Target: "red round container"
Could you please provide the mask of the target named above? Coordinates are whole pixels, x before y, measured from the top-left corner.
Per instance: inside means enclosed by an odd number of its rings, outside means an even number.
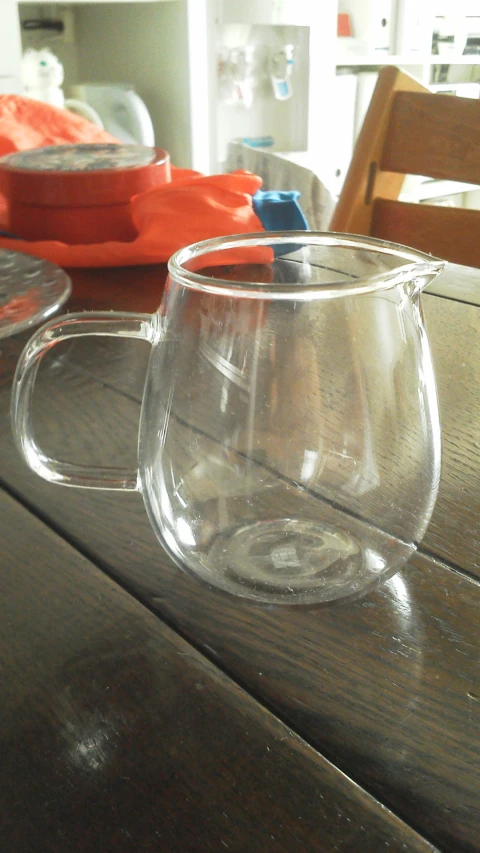
[[[44,147],[15,153],[0,160],[0,186],[8,201],[9,216],[8,231],[27,240],[57,240],[69,244],[87,244],[111,241],[131,241],[138,235],[130,215],[130,199],[137,194],[170,181],[170,162],[168,153],[161,149],[138,145],[108,144],[81,144]]]

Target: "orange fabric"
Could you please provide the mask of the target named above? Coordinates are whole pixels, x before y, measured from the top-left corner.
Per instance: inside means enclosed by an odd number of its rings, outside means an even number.
[[[81,117],[70,112],[23,96],[9,94],[0,96],[0,157],[20,150],[58,144],[83,143],[119,142],[116,138]],[[7,225],[7,205],[5,197],[0,194],[0,227]]]
[[[261,179],[254,175],[242,172],[208,177],[193,175],[141,194],[133,198],[131,202],[134,222],[139,230],[139,236],[130,243],[113,242],[85,245],[68,245],[54,241],[31,242],[13,239],[0,238],[0,247],[11,249],[44,258],[64,267],[93,267],[139,265],[166,261],[174,251],[193,242],[217,236],[265,230],[253,210],[252,196],[261,185]]]
[[[52,261],[64,267],[91,267],[136,265],[164,262],[178,249],[191,243],[216,236],[265,230],[253,209],[252,197],[262,184],[260,177],[241,171],[231,174],[206,177],[196,172],[172,167],[172,180],[170,184],[150,190],[135,197],[131,200],[132,218],[140,235],[131,243],[111,242],[99,244],[70,246],[56,241],[30,241],[0,238],[0,247],[23,252]],[[76,115],[20,96],[0,96],[0,154],[18,150],[52,144],[116,141],[113,137]]]
[[[0,157],[15,151],[51,145],[76,143],[118,142],[115,137],[74,113],[20,95],[0,95]]]

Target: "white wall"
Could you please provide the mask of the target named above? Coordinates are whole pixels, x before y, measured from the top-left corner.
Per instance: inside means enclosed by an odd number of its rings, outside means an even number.
[[[49,48],[63,64],[66,84],[77,81],[77,53],[75,43],[66,43],[63,37],[40,30],[34,30],[28,31],[22,30],[21,34],[23,50],[30,48],[36,49]],[[21,22],[30,19],[37,19],[41,17],[49,17],[53,19],[58,16],[55,6],[50,4],[22,3],[18,7],[18,15]],[[0,0],[0,4],[5,0]]]
[[[186,0],[178,0],[168,3],[106,3],[75,7],[75,24],[78,71],[78,82],[131,82],[148,107],[155,129],[156,144],[169,150],[174,165],[185,167],[191,166],[189,110]]]
[[[21,57],[21,43],[16,0],[0,0],[0,11],[1,15],[0,26],[0,92],[22,92],[20,67]]]

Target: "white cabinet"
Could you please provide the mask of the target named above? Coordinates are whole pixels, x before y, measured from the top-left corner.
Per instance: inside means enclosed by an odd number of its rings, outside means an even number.
[[[409,60],[422,60],[431,55],[432,43],[432,35],[434,24],[434,15],[433,0],[424,0],[420,2],[416,0],[396,0],[395,35],[393,53]]]
[[[389,0],[338,0],[338,11],[350,14],[352,35],[336,39],[336,74],[355,74],[357,78],[355,137],[358,135],[380,68],[385,65],[399,66],[433,91],[446,91],[452,94],[478,98],[479,88],[475,81],[480,81],[480,54],[463,53],[468,33],[480,35],[480,0],[397,0],[393,3]],[[421,201],[446,196],[445,188],[436,182],[428,182],[428,190],[419,179],[407,186],[405,199]],[[387,21],[388,39],[379,37],[379,17],[383,12]],[[439,52],[433,53],[433,35],[438,31],[435,49]],[[338,150],[337,160],[345,159],[345,151]],[[466,186],[459,190],[466,194],[470,189]],[[345,120],[341,115],[336,126]],[[339,191],[341,179],[335,188]]]
[[[220,0],[218,7],[219,24],[239,24],[274,25],[310,26],[317,7],[321,4],[312,3],[312,0]]]
[[[76,6],[94,4],[101,4],[130,3],[150,3],[173,2],[177,2],[177,0],[64,0],[66,1],[61,3],[61,6]],[[46,5],[44,0],[29,0],[29,5]],[[49,4],[51,8],[53,4]],[[58,8],[58,4],[54,4]]]
[[[352,37],[349,39],[352,52],[365,55],[373,55],[393,52],[395,37],[395,0],[338,0],[338,12],[349,15],[354,28]]]
[[[337,39],[336,60],[337,66],[365,67],[392,64],[401,66],[428,85],[435,75],[435,69],[441,66],[449,66],[452,78],[468,79],[480,68],[480,55],[467,55],[463,53],[468,32],[480,34],[480,6],[477,0],[402,0],[338,0],[338,9],[350,15],[353,36]],[[382,39],[378,21],[383,11],[386,37]],[[432,53],[433,33],[439,31],[437,54]]]

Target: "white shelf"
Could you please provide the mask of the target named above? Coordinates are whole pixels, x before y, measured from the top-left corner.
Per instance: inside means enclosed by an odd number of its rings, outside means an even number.
[[[155,4],[153,3],[177,2],[177,0],[62,0],[61,5],[64,6],[86,6],[116,3],[133,4],[141,3],[143,4],[148,3]],[[37,5],[43,5],[48,4],[48,0],[27,0],[28,4]],[[19,5],[23,4],[23,0],[18,0]]]
[[[311,0],[223,0],[219,7],[221,24],[242,24],[251,25],[253,21],[258,25],[275,25],[310,26],[315,16]]]
[[[452,56],[447,54],[428,58],[428,65],[471,65],[473,66],[480,65],[480,55],[478,54]]]
[[[337,56],[336,61],[336,66],[374,66],[387,65],[410,66],[458,65],[468,65],[475,66],[480,65],[480,55],[461,55],[457,56],[448,54],[431,56],[415,56],[411,54],[403,55],[384,54],[379,52],[374,54],[365,55],[345,54]]]
[[[413,188],[406,192],[402,192],[399,197],[401,201],[410,202],[418,202],[431,200],[445,196],[462,194],[466,192],[477,191],[480,188],[476,185],[448,180],[438,180],[419,182],[416,188]]]

